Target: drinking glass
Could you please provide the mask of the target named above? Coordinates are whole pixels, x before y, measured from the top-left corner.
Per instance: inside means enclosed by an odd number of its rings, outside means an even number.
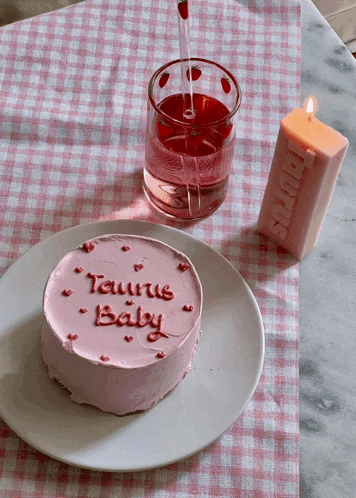
[[[144,177],[144,191],[151,204],[164,215],[179,219],[197,219],[205,217],[217,209],[222,203],[226,196],[236,134],[236,117],[241,101],[241,90],[235,77],[225,68],[214,62],[198,58],[171,61],[162,66],[153,74],[148,87],[148,97]]]

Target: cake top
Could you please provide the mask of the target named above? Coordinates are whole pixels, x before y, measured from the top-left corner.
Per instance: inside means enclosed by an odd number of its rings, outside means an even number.
[[[197,273],[190,260],[184,254],[157,240],[140,236],[111,234],[102,236],[86,241],[78,248],[64,256],[52,272],[47,282],[44,294],[44,314],[48,324],[65,348],[94,363],[125,368],[142,367],[161,360],[182,344],[200,317],[202,305],[202,287]]]

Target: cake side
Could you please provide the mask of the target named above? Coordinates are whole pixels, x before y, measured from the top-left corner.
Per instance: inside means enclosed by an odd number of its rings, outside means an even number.
[[[152,407],[183,380],[190,370],[192,361],[200,335],[200,321],[187,339],[174,353],[153,365],[131,369],[126,369],[95,364],[77,356],[67,349],[63,348],[45,322],[42,329],[42,355],[51,379],[58,381],[60,385],[69,391],[71,399],[80,404],[87,404],[95,406],[103,411],[112,413],[121,416],[146,410]]]

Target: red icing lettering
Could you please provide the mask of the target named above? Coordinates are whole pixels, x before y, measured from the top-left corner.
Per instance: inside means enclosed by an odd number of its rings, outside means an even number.
[[[147,289],[147,293],[148,297],[152,298],[156,297],[160,297],[160,293],[158,290],[158,295],[157,292],[157,285],[159,290],[159,286],[157,283],[156,289],[153,292],[152,289],[152,284],[148,284]]]
[[[143,313],[142,308],[140,305],[137,310],[137,324],[139,327],[143,327],[150,323],[152,318],[152,314],[148,313]]]
[[[95,249],[95,247],[94,243],[90,242],[85,242],[82,247],[84,251],[87,251],[85,252],[89,253]]]
[[[164,358],[165,356],[165,352],[161,351],[162,352],[159,352],[155,355],[159,358]]]
[[[127,284],[120,282],[118,283],[114,281],[108,280],[98,283],[98,279],[105,278],[104,274],[95,274],[90,272],[86,275],[92,279],[91,294],[97,291],[102,294],[107,294],[111,292],[113,294],[119,294],[123,295],[127,293],[132,296],[141,296],[146,288],[147,296],[151,298],[157,297],[166,300],[170,300],[174,298],[175,294],[170,288],[169,284],[164,285],[161,291],[159,284],[156,284],[154,288],[152,283],[147,282],[142,284],[138,283],[136,285],[131,282]]]
[[[117,294],[118,293],[122,295],[126,294],[127,292],[131,295],[134,296],[135,294],[134,286],[132,282],[129,282],[126,287],[127,288],[124,288],[124,284],[125,283],[121,282],[117,285],[116,282],[113,282],[112,291],[113,294]]]
[[[160,286],[158,283],[155,287],[153,291],[152,289],[153,285],[150,283],[146,283],[142,284],[138,284],[136,285],[136,289],[137,295],[141,296],[144,288],[146,288],[147,293],[148,297],[155,298],[153,297],[162,298],[165,300],[170,300],[174,298],[175,297],[174,293],[170,290],[170,286],[171,285],[167,284],[160,290]]]
[[[81,307],[80,312],[84,314],[84,313],[88,312],[88,309],[86,308],[82,308]]]
[[[134,338],[135,337],[131,336],[126,335],[124,339],[128,342],[131,342]]]
[[[88,277],[92,279],[92,284],[91,293],[94,293],[96,290],[97,279],[101,278],[105,278],[105,276],[103,275],[97,275],[89,272],[87,275]]]
[[[125,252],[131,249],[130,248],[130,247],[126,245],[122,247],[122,250]]]
[[[147,295],[150,297],[155,297],[155,295],[152,291],[152,285],[151,283],[147,283],[141,284],[137,283],[139,284],[136,284],[136,295],[141,296],[145,287],[147,290]]]
[[[147,340],[150,342],[154,342],[161,338],[162,337],[168,338],[168,334],[167,336],[164,332],[155,331],[157,332],[152,332],[147,335]]]
[[[140,263],[141,264],[137,264],[133,265],[135,271],[137,272],[143,269],[144,265]]]
[[[151,326],[157,328],[157,329],[160,333],[162,330],[163,320],[163,316],[162,314],[158,315],[158,318],[154,313],[152,316],[151,322]]]
[[[112,290],[114,282],[110,281],[111,280],[107,280],[103,282],[99,285],[98,291],[103,294],[107,294],[108,293]]]
[[[115,324],[117,320],[117,316],[113,311],[111,306],[109,305],[101,306],[99,303],[96,308],[97,314],[96,320],[95,323],[97,326],[105,326]],[[103,322],[101,318],[108,317],[112,320],[108,322],[107,321]]]
[[[110,357],[105,355],[101,355],[100,360],[104,362],[109,361],[110,359]]]
[[[137,322],[133,321],[133,318],[131,313],[125,312],[123,312],[118,316],[117,320],[117,324],[120,326],[127,325],[132,326],[137,325]]]
[[[62,292],[62,294],[67,297],[68,297],[73,294],[73,290],[71,289],[64,289]]]
[[[163,295],[160,289],[160,287],[158,283],[155,287],[154,294],[157,298],[162,298],[163,296]],[[161,290],[163,291],[164,288],[167,287],[167,285]],[[169,284],[168,286],[169,287]]]
[[[162,297],[165,300],[170,300],[174,298],[175,296],[175,294],[170,290],[170,286],[171,285],[167,284],[162,288],[162,295],[158,297]]]
[[[74,270],[78,273],[82,273],[80,272],[84,271],[84,267],[78,267]]]
[[[190,264],[188,263],[180,263],[179,265],[179,269],[183,271],[185,271],[189,269],[190,268]]]
[[[183,310],[188,311],[193,311],[194,307],[191,305],[184,305],[183,308]]]
[[[132,300],[127,300],[125,304],[126,304],[130,306],[134,304],[134,301]]]
[[[70,340],[74,340],[73,341],[77,339],[78,337],[78,335],[76,334],[72,335],[74,334],[68,334],[67,338]]]
[[[157,330],[147,335],[147,340],[150,342],[154,342],[161,337],[169,338],[169,336],[162,330],[164,318],[162,314],[157,315],[146,312],[145,313],[140,305],[137,309],[137,316],[135,321],[131,312],[123,312],[118,315],[114,313],[110,305],[101,306],[99,303],[96,308],[97,315],[94,323],[98,326],[104,326],[116,324],[121,327],[126,325],[129,326],[134,326],[143,327],[149,325]],[[104,320],[106,318],[110,321]]]

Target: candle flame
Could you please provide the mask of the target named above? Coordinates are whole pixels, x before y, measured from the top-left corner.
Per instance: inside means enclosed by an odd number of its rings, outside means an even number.
[[[305,103],[304,108],[310,117],[311,117],[315,114],[316,106],[316,100],[314,99],[315,98],[311,96],[307,98]]]
[[[307,105],[307,112],[309,113],[313,113],[314,111],[314,103],[312,98],[309,98]]]

